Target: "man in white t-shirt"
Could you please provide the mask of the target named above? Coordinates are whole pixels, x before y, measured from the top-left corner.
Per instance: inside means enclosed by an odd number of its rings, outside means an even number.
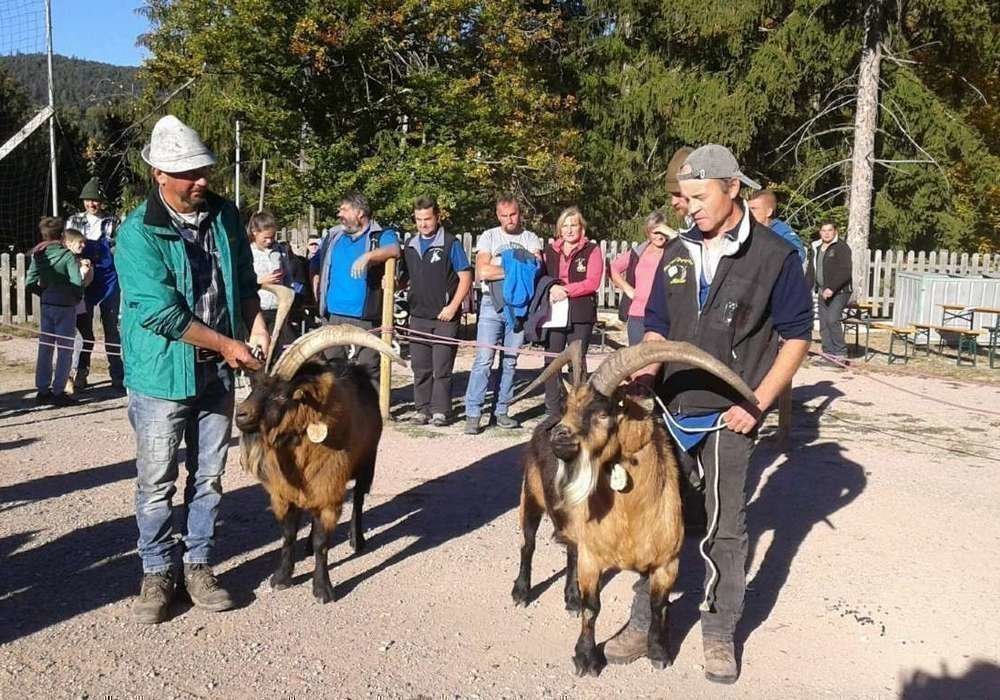
[[[465,400],[466,408],[466,434],[477,434],[480,429],[480,420],[495,353],[494,349],[483,345],[501,345],[507,349],[502,353],[500,382],[494,413],[498,426],[504,428],[518,428],[519,423],[508,415],[508,407],[512,397],[517,358],[516,350],[523,344],[523,330],[516,331],[495,303],[489,290],[490,283],[505,279],[500,254],[509,249],[522,249],[537,257],[542,249],[542,243],[537,235],[522,228],[519,202],[513,196],[502,196],[496,202],[496,213],[500,226],[484,231],[477,242],[475,263],[476,278],[482,282],[483,294],[478,317],[477,338],[478,348],[470,374]]]

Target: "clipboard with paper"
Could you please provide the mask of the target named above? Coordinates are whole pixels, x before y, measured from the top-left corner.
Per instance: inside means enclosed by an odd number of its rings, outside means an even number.
[[[562,300],[550,303],[550,312],[549,319],[541,325],[543,329],[566,329],[569,325],[569,299],[562,299]]]

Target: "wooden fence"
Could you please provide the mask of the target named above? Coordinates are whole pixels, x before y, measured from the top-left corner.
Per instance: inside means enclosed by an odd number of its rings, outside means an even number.
[[[959,275],[1000,275],[1000,254],[985,255],[940,251],[868,251],[867,284],[864,290],[866,298],[875,303],[874,316],[890,316],[894,302],[896,272],[903,271],[931,272]],[[0,256],[0,321],[9,324],[37,323],[38,299],[26,293],[25,280],[28,263],[26,255],[5,253]],[[603,309],[616,309],[620,293],[612,285],[606,264],[604,279],[598,291],[598,306]],[[608,262],[631,246],[631,242],[603,240],[599,244]],[[279,232],[279,239],[289,241],[298,252],[304,251],[306,235],[293,229]],[[463,245],[471,260],[475,236],[469,232],[460,236]]]

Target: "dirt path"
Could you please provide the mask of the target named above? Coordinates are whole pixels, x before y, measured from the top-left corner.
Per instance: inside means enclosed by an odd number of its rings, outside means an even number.
[[[518,454],[528,432],[491,429],[476,437],[463,436],[458,425],[441,431],[395,425],[386,431],[367,518],[369,550],[352,558],[341,527],[331,557],[338,601],[324,607],[313,602],[307,580],[312,564],[300,563],[294,588],[275,594],[264,583],[276,561],[277,530],[260,487],[240,471],[234,448],[225,480],[217,569],[243,605],[230,613],[210,614],[181,605],[165,625],[141,628],[130,621],[129,604],[139,579],[133,504],[133,442],[122,399],[95,397],[83,407],[35,409],[31,403],[31,342],[14,338],[0,345],[0,697],[296,697],[766,697],[986,697],[1000,688],[1000,619],[992,601],[1000,559],[996,511],[1000,498],[1000,417],[960,411],[899,393],[859,374],[815,366],[801,372],[795,392],[795,424],[787,454],[777,447],[770,420],[751,468],[750,534],[753,553],[744,626],[743,677],[733,688],[714,687],[702,679],[697,613],[702,566],[689,539],[672,619],[675,666],[657,673],[646,663],[607,668],[599,679],[575,679],[570,658],[579,624],[561,609],[563,551],[542,532],[534,565],[539,597],[527,610],[513,608],[508,595],[517,565]],[[999,388],[912,377],[889,377],[900,386],[967,405],[1000,411]],[[604,590],[597,637],[604,641],[624,621],[634,574],[619,574]]]

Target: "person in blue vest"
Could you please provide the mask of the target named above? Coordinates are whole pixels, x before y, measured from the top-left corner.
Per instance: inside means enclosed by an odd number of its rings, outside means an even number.
[[[395,230],[382,228],[372,217],[372,208],[363,194],[351,192],[342,197],[338,211],[339,225],[330,230],[323,239],[319,250],[310,262],[319,318],[330,324],[350,324],[369,331],[381,324],[382,302],[382,282],[386,260],[400,257],[399,237]],[[359,350],[353,361],[363,367],[378,392],[380,371],[380,356],[376,351],[365,348]],[[347,347],[339,347],[327,352],[327,359],[347,358]]]
[[[436,199],[427,196],[416,199],[414,206],[414,217],[417,233],[408,240],[404,250],[404,262],[409,281],[410,330],[450,338],[457,338],[461,305],[471,289],[473,275],[468,258],[459,240],[445,231],[440,222],[440,211]],[[410,341],[410,357],[413,374],[414,412],[411,422],[421,425],[429,423],[440,428],[449,423],[452,394],[452,376],[457,350],[456,345],[424,342],[415,339]]]
[[[768,189],[763,189],[751,194],[748,199],[748,207],[755,221],[769,228],[794,247],[804,268],[807,258],[805,246],[801,239],[788,223],[774,216],[777,208],[777,202],[775,193]]]
[[[105,209],[106,201],[97,178],[93,178],[84,185],[80,195],[85,210],[70,217],[67,227],[82,232],[86,240],[82,258],[92,261],[93,281],[85,290],[83,311],[77,315],[76,328],[83,339],[83,347],[78,360],[73,384],[76,391],[88,387],[92,351],[94,346],[94,310],[99,308],[112,386],[117,391],[123,390],[124,372],[120,349],[119,316],[120,294],[119,284],[113,256],[114,236],[119,220]]]

